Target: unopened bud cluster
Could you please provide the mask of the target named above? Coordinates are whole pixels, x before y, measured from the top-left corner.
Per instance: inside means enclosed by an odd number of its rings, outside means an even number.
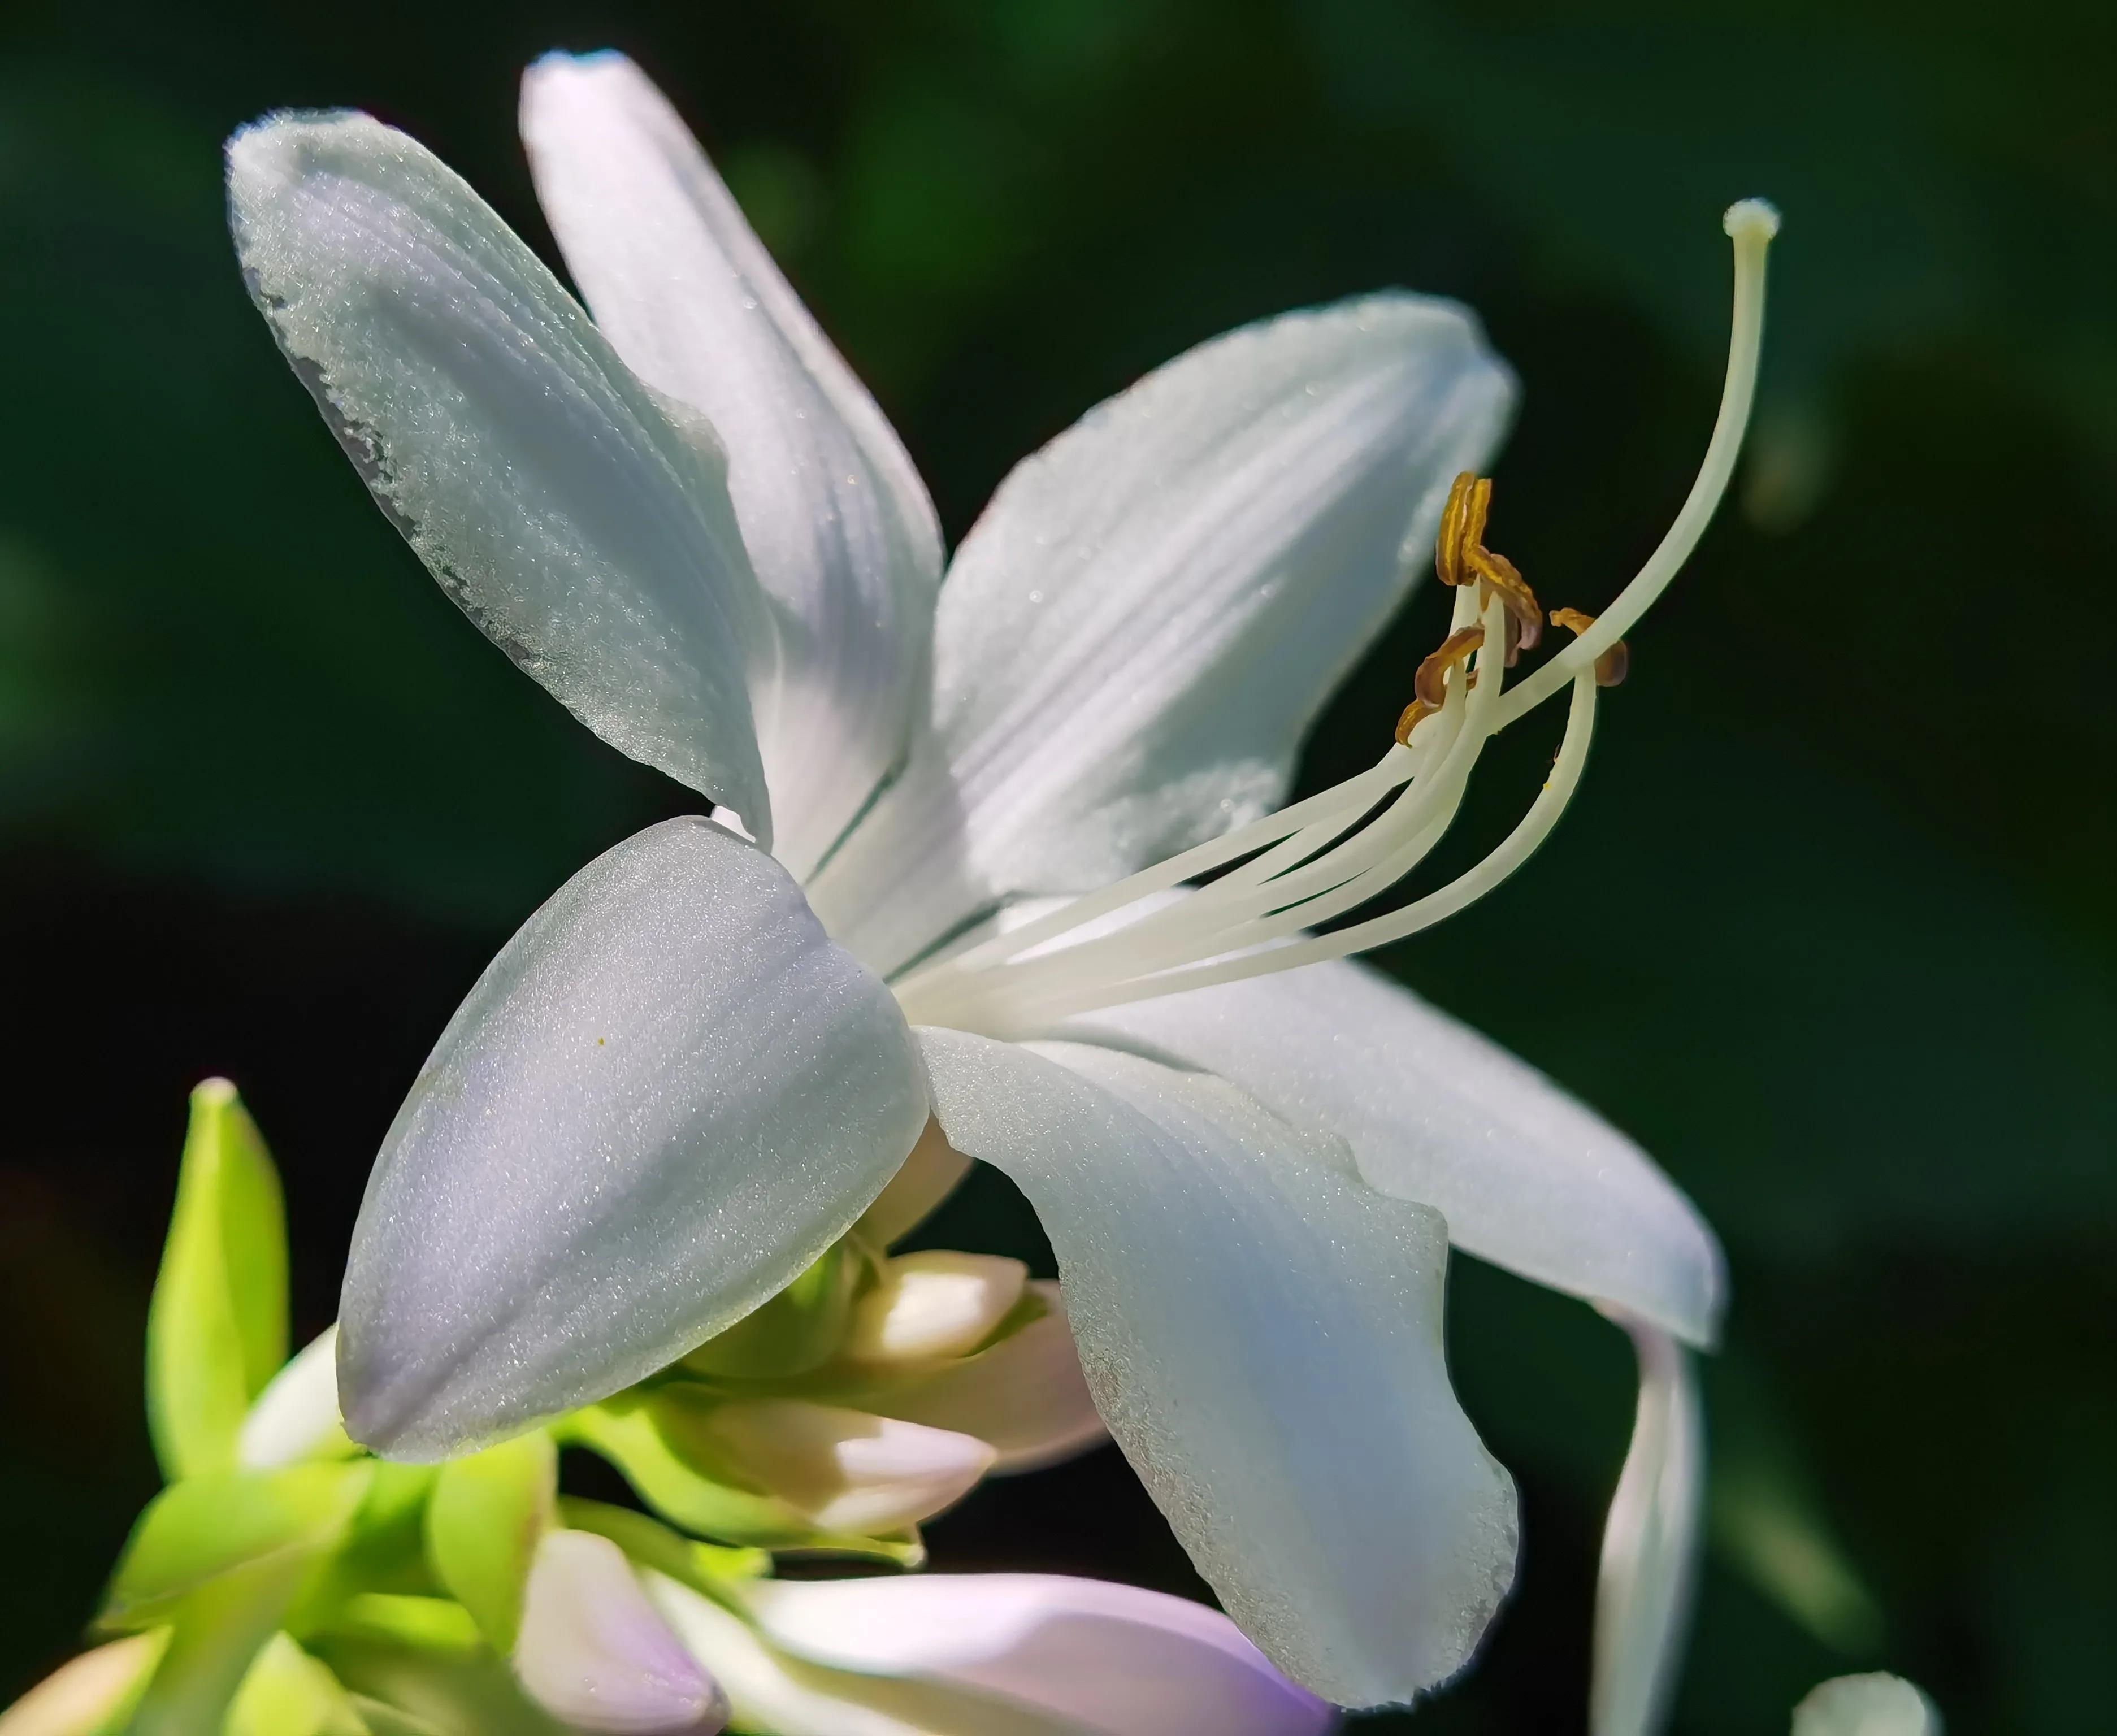
[[[888,1252],[957,1181],[967,1164],[932,1131],[867,1216],[791,1286],[733,1328],[640,1385],[482,1452],[435,1466],[376,1459],[346,1436],[337,1407],[334,1328],[288,1360],[285,1233],[277,1171],[231,1086],[213,1080],[196,1092],[174,1215],[149,1320],[149,1425],[168,1483],[136,1524],[97,1622],[108,1642],[67,1666],[2,1720],[10,1736],[226,1732],[228,1736],[422,1736],[515,1729],[708,1733],[745,1722],[740,1692],[769,1698],[787,1682],[755,1614],[774,1550],[825,1551],[916,1567],[925,1556],[917,1527],[992,1472],[1046,1462],[1102,1438],[1056,1296],[1016,1260],[964,1254]],[[562,1495],[560,1448],[583,1448],[609,1462],[630,1483],[646,1512]]]

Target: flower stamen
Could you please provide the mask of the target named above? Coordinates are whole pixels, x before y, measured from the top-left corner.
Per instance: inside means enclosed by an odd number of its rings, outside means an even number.
[[[1594,661],[1594,669],[1598,686],[1607,688],[1621,684],[1629,669],[1629,651],[1626,642],[1621,639],[1612,642]],[[1568,606],[1552,611],[1549,618],[1552,624],[1567,629],[1577,636],[1584,633],[1595,624],[1595,617]]]
[[[1731,477],[1753,399],[1761,338],[1765,256],[1778,214],[1762,200],[1743,200],[1725,214],[1736,268],[1730,353],[1722,403],[1696,482],[1660,546],[1599,618],[1566,607],[1548,616],[1575,638],[1511,689],[1504,684],[1519,652],[1538,646],[1546,617],[1518,569],[1483,546],[1492,484],[1467,472],[1455,478],[1441,516],[1434,563],[1440,581],[1458,592],[1451,633],[1419,665],[1392,745],[1368,771],[1034,919],[920,967],[895,985],[908,1019],[1008,1037],[1036,1035],[1084,1012],[1361,952],[1406,937],[1467,906],[1509,876],[1551,831],[1580,780],[1592,734],[1597,691],[1622,680],[1629,656],[1622,636],[1666,587],[1700,540]],[[1326,932],[1312,932],[1370,902],[1418,868],[1450,828],[1483,747],[1501,730],[1564,688],[1571,691],[1564,732],[1549,779],[1504,840],[1466,873],[1400,908]]]

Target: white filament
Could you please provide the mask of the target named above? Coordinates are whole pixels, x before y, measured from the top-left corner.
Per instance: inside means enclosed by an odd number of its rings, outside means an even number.
[[[1079,1013],[1346,955],[1399,940],[1467,907],[1519,868],[1556,825],[1582,775],[1594,728],[1596,661],[1645,614],[1696,546],[1731,479],[1752,405],[1761,346],[1765,257],[1778,216],[1761,200],[1731,206],[1723,223],[1734,244],[1735,280],[1729,359],[1720,408],[1696,481],[1659,547],[1594,624],[1515,688],[1504,690],[1506,612],[1500,597],[1471,584],[1457,590],[1451,632],[1477,624],[1483,638],[1474,660],[1447,671],[1442,707],[1366,772],[1023,925],[916,970],[895,987],[906,1015],[913,1021],[1022,1036]],[[1569,685],[1572,693],[1564,736],[1547,782],[1509,836],[1469,873],[1396,910],[1319,937],[1303,932],[1365,905],[1418,866],[1447,831],[1485,744],[1510,723]],[[1218,878],[1173,901],[1166,896],[1186,882],[1223,868]]]

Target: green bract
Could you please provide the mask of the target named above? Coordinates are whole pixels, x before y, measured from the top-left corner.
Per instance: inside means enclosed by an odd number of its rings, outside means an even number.
[[[288,1358],[287,1256],[284,1209],[279,1180],[261,1136],[228,1081],[211,1079],[194,1090],[174,1211],[149,1315],[146,1368],[149,1424],[158,1458],[172,1480],[235,1465],[238,1433],[251,1402]]]
[[[914,1526],[878,1535],[820,1525],[796,1503],[807,1470],[752,1451],[746,1460],[717,1439],[730,1417],[774,1411],[887,1430],[891,1399],[923,1392],[940,1372],[975,1371],[999,1344],[1043,1316],[1045,1302],[1027,1297],[972,1355],[884,1369],[847,1361],[848,1318],[888,1263],[856,1235],[839,1242],[754,1315],[644,1384],[484,1451],[437,1465],[391,1463],[356,1448],[338,1425],[329,1333],[288,1362],[287,1254],[279,1178],[233,1085],[213,1080],[195,1091],[174,1213],[149,1319],[148,1399],[155,1447],[169,1484],[141,1514],[113,1574],[96,1625],[125,1637],[76,1661],[63,1692],[93,1720],[67,1736],[562,1736],[565,1728],[526,1697],[510,1665],[540,1545],[555,1530],[588,1532],[616,1545],[625,1560],[741,1614],[740,1587],[770,1573],[770,1549],[829,1551],[916,1566],[924,1556]],[[609,1461],[660,1517],[558,1494],[559,1443],[585,1446]],[[988,1451],[967,1435],[914,1430],[912,1435]]]
[[[497,1651],[512,1649],[521,1616],[523,1591],[538,1540],[552,1522],[557,1480],[556,1450],[549,1435],[538,1431],[442,1466],[426,1509],[426,1536],[429,1558],[440,1583],[470,1612],[485,1637]]]

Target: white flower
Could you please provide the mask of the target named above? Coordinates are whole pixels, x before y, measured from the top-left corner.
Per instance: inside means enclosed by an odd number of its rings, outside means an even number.
[[[340,1386],[351,1433],[391,1454],[427,1458],[490,1439],[635,1382],[747,1315],[847,1232],[923,1135],[1005,1170],[1035,1204],[1056,1250],[1080,1356],[1102,1415],[1230,1614],[1284,1670],[1340,1704],[1404,1701],[1464,1664],[1513,1576],[1515,1497],[1455,1401],[1440,1337],[1448,1241],[1692,1344],[1713,1336],[1722,1278],[1711,1233],[1640,1151],[1522,1065],[1343,955],[1418,927],[1496,882],[1550,826],[1584,757],[1598,661],[1672,575],[1711,514],[1747,417],[1767,221],[1737,220],[1737,351],[1704,475],[1662,551],[1603,620],[1511,692],[1499,679],[1510,599],[1486,582],[1462,586],[1456,615],[1492,678],[1428,670],[1439,709],[1352,783],[1269,817],[1317,706],[1405,593],[1450,503],[1443,559],[1483,553],[1449,481],[1491,449],[1510,409],[1511,379],[1459,307],[1395,292],[1266,321],[1200,346],[1091,414],[1010,476],[940,580],[934,515],[896,436],[774,268],[674,112],[625,60],[544,60],[524,82],[523,122],[541,199],[596,322],[463,182],[413,141],[359,114],[274,117],[230,143],[231,219],[252,294],[383,508],[470,618],[604,739],[710,797],[722,816],[656,826],[584,868],[506,946],[448,1027],[391,1130],[369,1184],[343,1295]],[[1494,860],[1404,911],[1309,941],[1300,932],[1381,890],[1432,847],[1491,734],[1552,693],[1570,692],[1567,737],[1548,790]],[[1265,854],[1185,897],[1171,888],[1260,848]],[[1029,900],[1114,888],[1039,918]]]

